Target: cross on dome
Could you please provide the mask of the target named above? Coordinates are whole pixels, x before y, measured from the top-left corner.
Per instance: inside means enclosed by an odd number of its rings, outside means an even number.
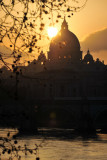
[[[61,26],[61,30],[68,30],[68,25],[66,21],[65,17],[64,15],[64,20]]]
[[[88,48],[87,53],[88,54],[90,54],[90,50]]]

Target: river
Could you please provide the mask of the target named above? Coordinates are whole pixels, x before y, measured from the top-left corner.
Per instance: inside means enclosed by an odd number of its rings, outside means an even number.
[[[45,138],[40,136],[24,136],[18,137],[18,144],[22,145],[23,147],[25,143],[29,148],[33,148],[35,145],[35,144],[39,145],[41,144],[43,146],[40,146],[36,156],[31,154],[26,155],[22,154],[21,153],[22,159],[23,160],[34,160],[37,158],[35,157],[40,157],[40,160],[107,160],[107,134],[97,134],[97,136],[93,137],[84,138],[80,136],[73,138],[68,138],[64,136],[60,137],[59,135],[58,137],[52,136],[45,136]],[[8,132],[12,133],[11,134],[11,136],[18,131],[10,129],[0,129],[0,136],[5,137]],[[7,157],[3,157],[1,158],[7,160]],[[57,130],[56,131],[57,133]]]

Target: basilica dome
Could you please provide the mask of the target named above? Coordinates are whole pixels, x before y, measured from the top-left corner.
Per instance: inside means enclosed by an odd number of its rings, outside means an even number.
[[[93,57],[90,53],[90,51],[88,50],[86,55],[84,57],[83,62],[88,63],[86,64],[93,63],[94,62]]]
[[[52,60],[53,59],[70,58],[74,61],[78,61],[82,60],[82,52],[80,50],[80,44],[78,39],[75,34],[69,31],[68,28],[67,22],[65,20],[65,18],[62,24],[60,32],[57,35],[57,36],[52,39],[50,46],[50,52],[48,54],[48,58]]]

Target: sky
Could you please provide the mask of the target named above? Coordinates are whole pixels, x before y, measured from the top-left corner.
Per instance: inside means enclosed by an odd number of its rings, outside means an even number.
[[[76,35],[79,39],[81,43],[81,48],[85,53],[88,48],[89,48],[91,53],[96,60],[97,56],[100,60],[104,60],[105,64],[107,64],[107,0],[88,0],[86,5],[84,9],[79,12],[73,14],[75,15],[69,19],[67,17],[67,21],[69,26],[70,31],[71,31],[76,34]]]
[[[81,46],[81,50],[83,51],[83,54],[86,54],[86,51],[89,49],[95,60],[97,57],[101,60],[104,60],[105,64],[107,64],[107,0],[88,0],[86,6],[79,12],[74,13],[74,15],[70,18],[69,19],[66,15],[66,21],[68,22],[69,30],[75,34],[78,38],[80,42]],[[59,22],[59,29],[61,24]],[[47,44],[49,43],[48,41]],[[1,51],[1,46],[0,49]],[[3,48],[2,49],[3,51]]]
[[[75,32],[75,33],[80,40],[81,40],[87,36],[88,35],[94,32],[102,29],[107,27],[107,0],[88,0],[86,5],[84,9],[79,12],[73,14],[75,15],[70,19],[66,19],[68,20],[69,28],[71,31]]]

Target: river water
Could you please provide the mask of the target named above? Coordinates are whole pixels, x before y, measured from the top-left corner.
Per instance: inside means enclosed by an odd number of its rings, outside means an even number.
[[[34,160],[37,158],[35,157],[40,157],[40,160],[107,160],[107,134],[98,134],[97,136],[93,137],[84,138],[80,136],[78,136],[74,138],[68,138],[68,139],[63,136],[62,137],[58,136],[59,137],[51,136],[46,136],[45,138],[40,136],[28,136],[18,137],[18,142],[22,147],[25,144],[31,148],[32,148],[36,145],[34,144],[40,145],[41,143],[41,146],[40,146],[36,156],[31,154],[25,155],[22,154],[22,160]],[[12,136],[16,131],[14,130],[5,129],[0,129],[0,136],[5,137],[8,132],[9,130]],[[1,158],[7,160],[7,157],[3,157]],[[56,131],[57,133],[57,130]]]

